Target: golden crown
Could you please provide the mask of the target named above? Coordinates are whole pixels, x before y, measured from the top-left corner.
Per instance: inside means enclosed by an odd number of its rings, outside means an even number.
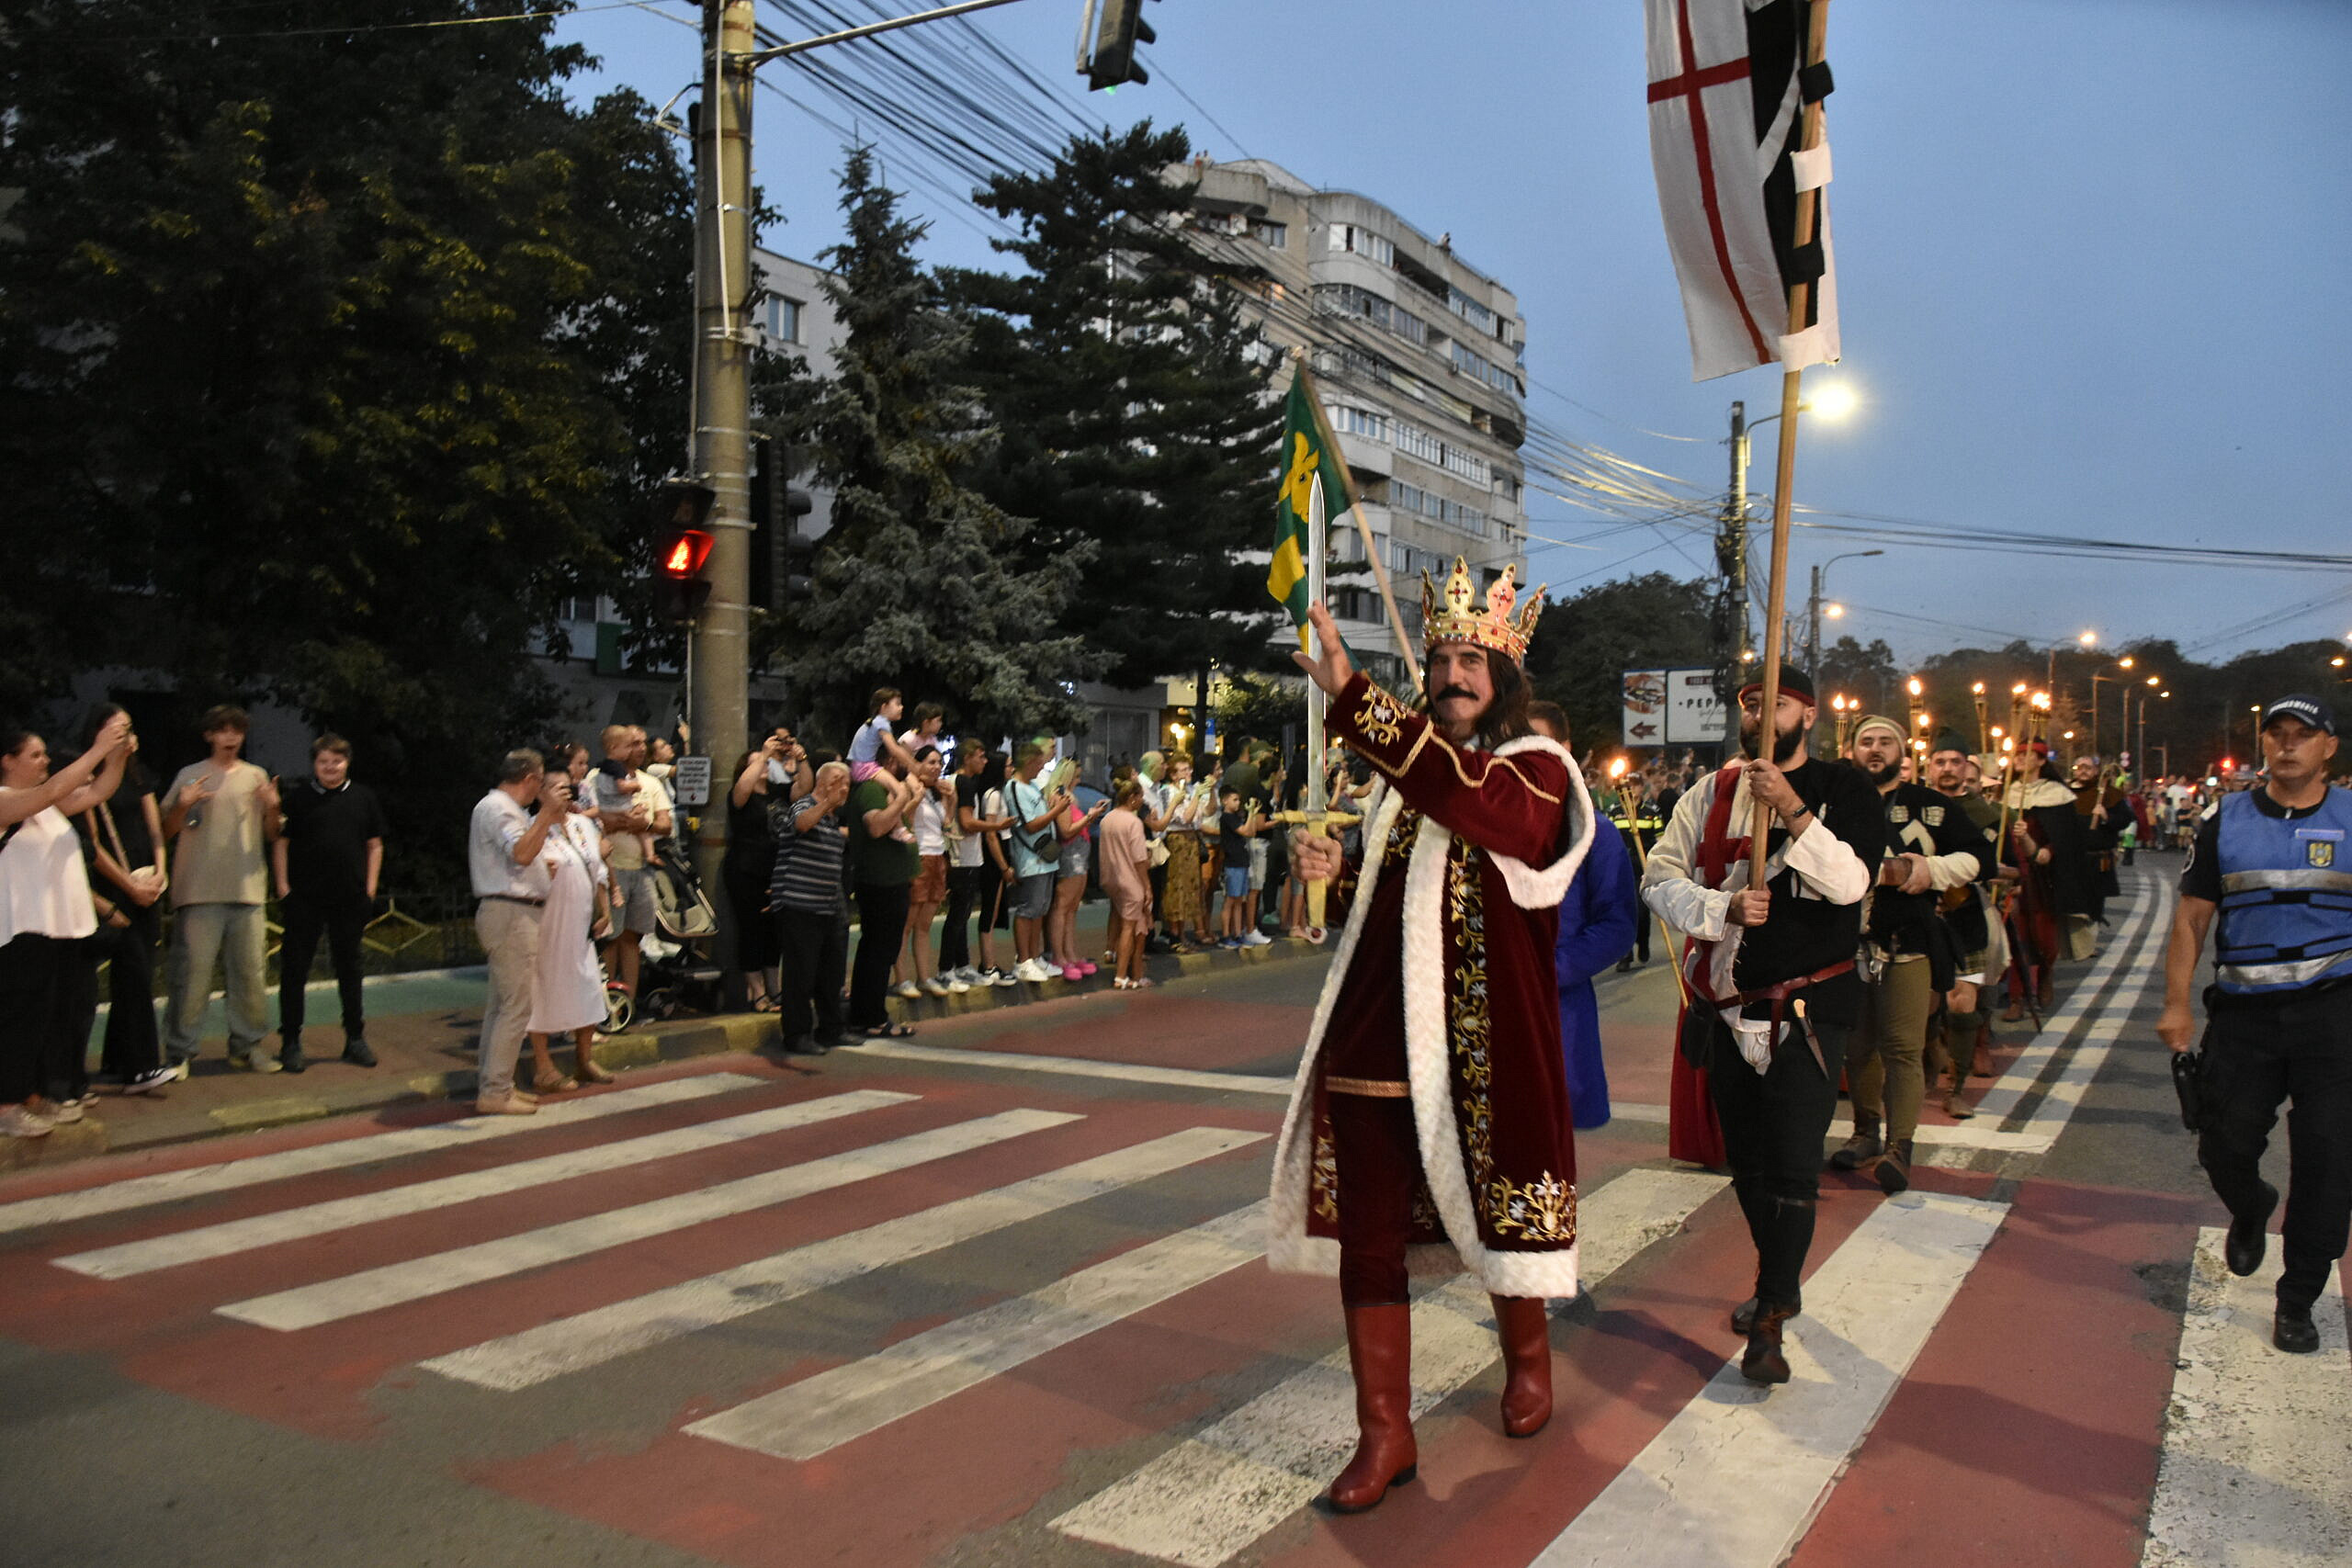
[[[1515,620],[1511,613],[1518,601],[1515,564],[1507,566],[1487,592],[1485,612],[1473,611],[1474,581],[1464,558],[1457,555],[1442,596],[1426,570],[1422,574],[1422,611],[1426,646],[1432,647],[1442,641],[1466,641],[1508,657],[1517,663],[1523,662],[1525,650],[1545,604],[1541,586]]]

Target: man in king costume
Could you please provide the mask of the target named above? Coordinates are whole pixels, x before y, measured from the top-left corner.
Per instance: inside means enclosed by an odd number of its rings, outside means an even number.
[[[1310,611],[1319,653],[1295,656],[1330,699],[1329,729],[1380,773],[1369,799],[1351,907],[1318,1003],[1274,1159],[1268,1262],[1276,1269],[1339,1275],[1356,1394],[1360,1446],[1329,1491],[1336,1511],[1361,1512],[1414,1475],[1407,1269],[1469,1269],[1491,1293],[1508,1372],[1501,1421],[1510,1436],[1533,1436],[1552,1413],[1548,1299],[1577,1292],[1575,1141],[1561,1050],[1554,958],[1557,908],[1593,840],[1595,815],[1579,770],[1562,746],[1530,730],[1521,659],[1543,604],[1540,591],[1516,618],[1512,573],[1507,569],[1475,611],[1470,570],[1457,558],[1441,603],[1424,580],[1428,712],[1419,712],[1355,671],[1324,606]],[[1294,852],[1303,879],[1337,880],[1343,865],[1336,841],[1302,832]]]

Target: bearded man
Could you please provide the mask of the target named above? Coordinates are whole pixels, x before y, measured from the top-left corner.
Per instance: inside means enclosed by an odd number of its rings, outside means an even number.
[[[1976,884],[1962,900],[1946,899],[1944,916],[1960,950],[1959,972],[1945,999],[1940,1064],[1932,1076],[1951,1075],[1941,1100],[1944,1111],[1957,1120],[1973,1117],[1963,1093],[1980,1039],[1989,1033],[1989,1020],[1979,1010],[1984,987],[2007,967],[2007,944],[2002,922],[1996,913],[1990,889],[2001,878],[2014,874],[1997,864],[1996,840],[2000,812],[1981,788],[1981,767],[1959,735],[1948,730],[1936,741],[1928,758],[1930,784],[1984,833],[1984,865]]]
[[[1876,790],[1884,807],[1886,852],[1865,906],[1861,953],[1863,1004],[1850,1062],[1852,1134],[1829,1160],[1835,1169],[1870,1168],[1883,1192],[1891,1197],[1907,1189],[1924,1089],[1923,1052],[1938,998],[1951,989],[1959,973],[1957,944],[1939,917],[1939,894],[1970,885],[1991,861],[1994,837],[1934,789],[1902,779],[1902,762],[1910,753],[1904,727],[1882,716],[1868,716],[1858,723],[1849,744],[1849,760]]]
[[[1854,768],[1810,759],[1806,742],[1818,713],[1810,680],[1800,670],[1782,670],[1768,747],[1759,682],[1737,694],[1747,761],[1734,761],[1685,794],[1649,860],[1642,888],[1650,908],[1690,938],[1684,963],[1691,1000],[1683,1021],[1682,1055],[1706,1074],[1736,1193],[1758,1257],[1755,1296],[1732,1313],[1732,1330],[1748,1337],[1740,1370],[1753,1382],[1788,1382],[1783,1326],[1801,1308],[1799,1280],[1813,1235],[1823,1145],[1834,1115],[1846,1042],[1860,1003],[1855,971],[1862,901],[1885,850],[1884,815],[1877,793]],[[1763,887],[1750,886],[1749,846],[1758,803],[1770,816]]]
[[[1442,605],[1424,580],[1428,712],[1418,712],[1353,671],[1334,623],[1321,604],[1309,612],[1321,653],[1295,657],[1330,700],[1330,731],[1382,774],[1366,802],[1362,859],[1350,911],[1317,1008],[1274,1159],[1268,1262],[1278,1270],[1338,1274],[1356,1393],[1359,1448],[1329,1493],[1335,1511],[1362,1512],[1416,1472],[1417,1454],[1410,1421],[1408,1262],[1471,1270],[1490,1292],[1508,1370],[1501,1421],[1512,1437],[1532,1436],[1552,1413],[1548,1299],[1577,1293],[1575,1144],[1561,1049],[1554,957],[1557,909],[1594,839],[1594,812],[1581,773],[1562,746],[1529,730],[1527,686],[1519,663],[1542,607],[1541,591],[1515,619],[1513,573],[1507,569],[1474,613],[1469,569],[1457,558]],[[1293,852],[1303,880],[1335,881],[1343,866],[1335,841],[1302,832]]]

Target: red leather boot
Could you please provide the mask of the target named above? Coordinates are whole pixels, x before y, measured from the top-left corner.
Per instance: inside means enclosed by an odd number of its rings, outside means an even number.
[[[1391,1486],[1411,1482],[1417,1474],[1417,1450],[1410,1422],[1410,1305],[1401,1303],[1344,1309],[1360,1436],[1356,1453],[1331,1485],[1327,1498],[1334,1512],[1352,1515],[1377,1506]]]
[[[1547,1424],[1552,1413],[1551,1350],[1547,1303],[1540,1298],[1491,1296],[1507,1370],[1507,1381],[1500,1403],[1505,1434],[1513,1438],[1532,1437]]]

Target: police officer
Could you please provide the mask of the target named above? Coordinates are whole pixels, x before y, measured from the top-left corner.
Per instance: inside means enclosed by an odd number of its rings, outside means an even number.
[[[2172,1052],[2187,1051],[2191,1038],[2190,988],[2209,928],[2219,911],[2214,984],[2207,989],[2199,1159],[2232,1217],[2224,1250],[2230,1270],[2243,1277],[2260,1268],[2278,1192],[2261,1179],[2259,1166],[2281,1101],[2289,1101],[2290,1188],[2273,1339],[2280,1350],[2308,1354],[2320,1344],[2311,1313],[2352,1233],[2352,792],[2330,789],[2326,771],[2339,745],[2332,715],[2317,698],[2296,694],[2275,701],[2264,711],[2260,739],[2267,775],[2262,785],[2221,798],[2202,815],[2183,874],[2182,895],[2167,952],[2165,1004],[2157,1032]]]
[[[1656,762],[1645,767],[1619,792],[1618,823],[1637,870],[1646,864],[1646,855],[1670,817],[1671,804],[1662,803],[1660,780]],[[1645,918],[1637,920],[1634,947],[1617,963],[1618,973],[1630,972],[1637,964],[1645,965],[1650,960],[1650,920]]]

